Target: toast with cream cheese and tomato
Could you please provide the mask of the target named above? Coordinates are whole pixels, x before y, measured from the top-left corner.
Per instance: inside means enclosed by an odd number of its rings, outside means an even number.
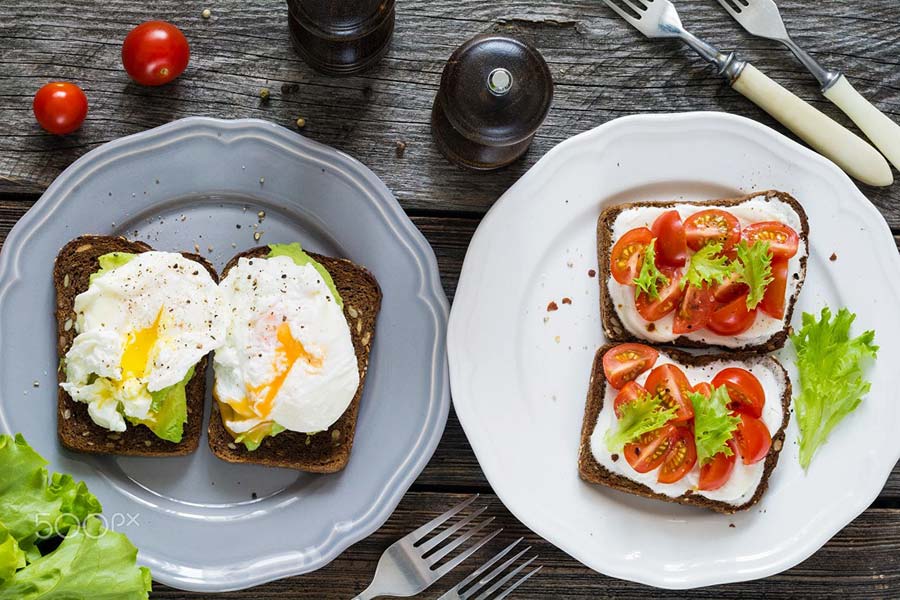
[[[616,205],[601,212],[597,227],[601,316],[605,337],[612,342],[643,341],[656,345],[692,347],[714,347],[752,351],[771,351],[783,347],[787,338],[790,319],[805,277],[809,248],[809,227],[806,213],[798,201],[785,192],[763,191],[736,198],[693,202],[645,202]]]

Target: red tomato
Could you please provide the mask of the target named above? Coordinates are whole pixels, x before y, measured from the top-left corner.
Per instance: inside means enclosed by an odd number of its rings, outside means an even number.
[[[626,460],[637,472],[644,473],[657,468],[664,460],[671,446],[672,433],[675,428],[669,424],[659,429],[643,434],[637,442],[626,444],[623,450]]]
[[[757,418],[751,417],[745,414],[740,414],[741,422],[735,432],[734,436],[744,464],[749,465],[764,459],[767,455],[772,443],[770,433],[764,422]]]
[[[748,330],[756,320],[757,309],[748,309],[746,305],[747,294],[743,294],[730,302],[715,309],[710,316],[706,327],[717,334],[728,336],[736,335]]]
[[[684,373],[675,365],[670,363],[656,367],[650,373],[645,383],[645,388],[650,394],[662,396],[663,404],[666,408],[675,407],[676,411],[674,421],[689,421],[694,416],[693,407],[687,396],[693,389]]]
[[[742,368],[732,367],[721,370],[713,379],[711,384],[715,387],[725,386],[731,401],[728,407],[731,410],[757,418],[761,417],[765,401],[765,393],[758,379],[750,372]]]
[[[766,288],[763,299],[759,306],[760,310],[777,319],[782,319],[785,313],[786,291],[787,285],[788,259],[784,258],[773,258],[771,265],[771,272],[773,279]]]
[[[760,222],[749,225],[743,232],[744,238],[751,244],[760,241],[769,242],[769,251],[773,257],[790,258],[797,254],[799,243],[799,236],[794,229],[780,222]]]
[[[651,231],[656,239],[656,261],[659,266],[683,267],[687,259],[687,246],[684,226],[677,210],[670,210],[662,214],[656,219],[651,227]]]
[[[626,343],[615,346],[605,353],[602,360],[604,373],[608,382],[616,389],[621,389],[626,383],[635,379],[654,365],[658,357],[658,351],[644,344]]]
[[[713,392],[711,384],[707,382],[701,382],[694,386],[693,391],[709,398]]]
[[[643,318],[648,321],[656,321],[674,310],[680,300],[682,292],[679,283],[681,276],[681,271],[663,267],[661,270],[669,280],[669,284],[662,289],[658,289],[659,297],[657,300],[651,300],[648,294],[642,292],[635,300],[636,309]]]
[[[701,289],[689,284],[684,287],[682,298],[674,317],[673,330],[674,334],[684,334],[703,329],[707,324],[710,315],[715,305],[711,289],[705,284]]]
[[[716,285],[713,291],[713,296],[716,302],[724,304],[730,302],[736,298],[749,292],[749,285],[739,281],[739,274],[735,272],[720,284]]]
[[[735,465],[737,456],[737,450],[733,439],[728,442],[733,454],[728,456],[723,452],[717,454],[707,463],[701,465],[698,489],[709,491],[718,489],[728,481]]]
[[[614,402],[614,411],[617,417],[621,417],[621,407],[626,404],[648,395],[646,390],[634,381],[630,381],[624,385],[617,395]]]
[[[674,483],[678,481],[692,469],[696,462],[697,457],[693,431],[687,427],[673,427],[673,432],[670,436],[670,447],[659,470],[657,481],[661,483]]]
[[[632,285],[633,281],[639,274],[646,247],[653,241],[653,233],[646,227],[629,230],[614,245],[610,256],[611,273],[614,278],[618,283]]]
[[[33,101],[33,112],[38,123],[47,131],[54,134],[66,134],[77,130],[82,124],[86,117],[88,110],[88,101],[83,91],[76,84],[65,82],[52,82],[41,87],[35,95]]]
[[[710,242],[718,242],[722,244],[722,252],[727,252],[740,240],[741,231],[738,219],[729,213],[718,209],[708,209],[696,213],[685,219],[686,240],[689,247],[693,250],[698,250]]]
[[[147,21],[134,28],[125,38],[122,48],[122,62],[127,73],[138,84],[150,86],[162,85],[171,81],[180,75],[188,65],[190,52],[188,41],[178,27],[163,21]]]

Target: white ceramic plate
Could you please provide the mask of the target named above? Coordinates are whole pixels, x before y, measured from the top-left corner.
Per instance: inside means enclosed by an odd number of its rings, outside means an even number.
[[[588,566],[604,574],[665,588],[687,588],[752,579],[775,574],[804,560],[864,510],[880,492],[900,454],[900,406],[895,399],[900,383],[900,320],[891,317],[900,303],[900,256],[885,221],[847,177],[830,162],[776,132],[753,121],[717,112],[624,117],[568,140],[548,153],[496,203],[476,232],[467,254],[451,314],[448,343],[455,409],[488,480],[505,505],[527,526]],[[641,498],[581,482],[575,466],[591,361],[596,347],[604,342],[599,319],[598,280],[587,275],[597,267],[595,227],[601,208],[627,200],[701,199],[732,196],[768,188],[784,190],[798,198],[808,212],[811,230],[811,252],[806,281],[795,316],[795,328],[802,313],[846,306],[858,314],[855,331],[875,327],[881,355],[869,374],[873,389],[863,404],[836,429],[805,475],[799,466],[796,423],[790,422],[786,445],[762,502],[751,510],[732,516]],[[790,349],[780,355],[795,378]],[[555,313],[545,310],[552,299],[561,306]]]

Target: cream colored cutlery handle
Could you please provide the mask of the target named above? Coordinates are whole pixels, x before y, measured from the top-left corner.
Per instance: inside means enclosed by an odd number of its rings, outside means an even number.
[[[900,169],[900,126],[874,106],[852,86],[845,76],[841,75],[824,93],[825,96],[847,114],[894,166]]]
[[[864,140],[804,101],[765,75],[750,64],[746,65],[732,84],[737,91],[752,101],[800,137],[816,150],[833,161],[846,172],[863,183],[878,186],[887,186],[893,182],[893,175],[889,165],[882,155]]]

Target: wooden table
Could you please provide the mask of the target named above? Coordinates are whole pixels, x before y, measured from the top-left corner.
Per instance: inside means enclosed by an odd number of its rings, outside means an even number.
[[[4,236],[64,167],[83,153],[110,140],[190,115],[261,118],[291,127],[300,115],[307,120],[302,134],[345,151],[367,164],[383,179],[436,250],[446,292],[452,298],[466,247],[481,217],[501,193],[557,142],[617,117],[642,112],[713,110],[745,115],[783,131],[780,126],[719,81],[693,54],[674,43],[651,43],[619,21],[599,0],[399,1],[396,33],[387,59],[365,76],[336,79],[315,74],[296,57],[288,41],[285,2],[278,0],[159,0],[151,3],[116,0],[74,0],[51,2],[4,0],[0,5],[0,237]],[[473,174],[448,165],[436,151],[430,135],[429,113],[444,62],[455,47],[473,34],[490,31],[513,34],[535,43],[550,64],[556,84],[553,109],[525,159],[498,173]],[[492,494],[453,412],[436,454],[388,523],[319,572],[243,592],[215,595],[227,599],[298,598],[349,598],[366,586],[381,552],[395,539],[452,505],[463,495],[481,491],[508,538],[523,534],[540,554],[545,569],[522,588],[515,598],[685,597],[596,574],[530,532],[512,517]],[[872,506],[816,554],[796,568],[765,580],[691,592],[695,598],[900,597],[900,471],[896,471]],[[782,11],[797,40],[827,65],[848,72],[859,90],[894,118],[900,117],[900,5],[894,0],[808,2],[781,0]],[[818,94],[815,82],[781,47],[748,37],[712,0],[680,0],[678,4],[684,23],[710,41],[736,49],[779,82],[845,124],[850,122]],[[190,69],[172,85],[145,89],[130,83],[119,62],[120,43],[131,26],[153,17],[179,24],[193,45]],[[45,135],[31,117],[31,96],[44,83],[55,78],[79,82],[90,98],[91,112],[81,132],[62,138]],[[896,233],[900,233],[900,186],[883,189],[862,187]],[[154,598],[181,599],[202,597],[157,586]],[[435,597],[464,574],[457,574],[421,597]],[[271,89],[269,101],[260,100],[259,89]],[[213,11],[209,20],[200,17],[204,7]]]

